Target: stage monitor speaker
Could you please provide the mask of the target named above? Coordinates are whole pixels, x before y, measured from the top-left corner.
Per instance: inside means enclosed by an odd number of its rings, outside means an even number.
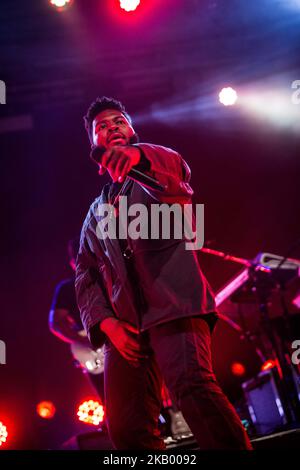
[[[93,432],[85,433],[74,436],[62,444],[61,450],[113,450],[114,448],[109,438],[107,433],[102,431],[103,430],[98,430]]]
[[[299,450],[300,446],[300,429],[294,429],[279,433],[273,434],[255,439],[251,440],[254,450],[276,450],[276,451],[292,449]]]
[[[264,435],[281,429],[287,423],[287,419],[283,404],[276,382],[274,374],[272,371],[266,371],[260,373],[254,378],[242,384],[248,408],[255,430],[258,435]]]

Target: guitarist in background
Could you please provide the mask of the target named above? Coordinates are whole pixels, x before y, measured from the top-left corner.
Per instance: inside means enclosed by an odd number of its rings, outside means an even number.
[[[97,356],[91,349],[91,345],[84,331],[79,312],[76,300],[75,289],[75,278],[74,274],[71,278],[61,281],[56,287],[49,315],[49,327],[51,332],[61,340],[70,344],[72,348],[89,355],[89,352]],[[97,392],[103,405],[105,405],[104,394],[104,376],[103,372],[98,372],[104,368],[97,369],[97,364],[93,363],[95,367],[91,367],[90,373],[87,368],[84,369]],[[79,237],[68,241],[68,249],[69,263],[74,273],[75,271],[75,262],[79,247]]]

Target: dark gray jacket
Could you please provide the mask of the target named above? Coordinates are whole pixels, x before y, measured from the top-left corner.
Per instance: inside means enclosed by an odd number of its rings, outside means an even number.
[[[185,248],[185,239],[131,239],[120,244],[118,239],[101,239],[97,236],[99,217],[99,205],[109,202],[108,198],[110,185],[105,185],[100,196],[92,204],[82,227],[80,246],[77,262],[75,286],[82,322],[93,344],[100,347],[106,337],[101,334],[98,324],[106,318],[114,316],[130,323],[143,331],[157,324],[184,317],[215,312],[215,302],[210,288],[200,269],[196,252]],[[190,203],[193,192],[189,184],[190,178],[190,168],[178,153],[168,148],[150,144],[140,143],[138,146],[144,159],[149,165],[147,173],[167,186],[167,191],[163,192],[148,189],[126,177],[121,193],[128,197],[128,206],[135,203],[144,203],[149,209],[152,203],[185,204]],[[123,256],[126,243],[128,252],[132,255],[129,261]]]

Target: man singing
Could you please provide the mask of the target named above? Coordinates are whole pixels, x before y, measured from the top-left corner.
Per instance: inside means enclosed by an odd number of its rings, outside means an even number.
[[[210,342],[217,315],[212,292],[200,268],[195,250],[187,250],[185,237],[137,237],[120,235],[119,227],[112,236],[103,236],[103,204],[110,204],[114,209],[109,216],[119,219],[119,198],[126,196],[128,207],[133,209],[135,204],[141,204],[151,212],[152,204],[190,204],[193,191],[189,184],[191,174],[188,165],[176,151],[161,146],[139,142],[130,117],[120,102],[110,98],[102,97],[93,102],[84,119],[92,147],[101,150],[101,158],[98,162],[100,175],[108,172],[113,182],[105,185],[100,196],[93,203],[83,224],[76,273],[76,291],[83,324],[94,347],[98,347],[105,343],[105,390],[109,433],[116,449],[164,449],[164,442],[158,430],[158,419],[161,407],[162,379],[193,433],[201,449],[251,449],[251,445],[237,414],[217,384],[212,368]],[[133,167],[154,178],[165,187],[165,191],[152,188],[131,178],[127,175]]]

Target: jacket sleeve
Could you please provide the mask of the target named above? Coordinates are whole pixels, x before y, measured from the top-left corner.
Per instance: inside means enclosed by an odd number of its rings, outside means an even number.
[[[162,203],[167,203],[171,204],[176,203],[184,204],[189,202],[193,194],[193,191],[189,183],[191,176],[191,171],[188,165],[180,154],[169,148],[145,143],[140,143],[136,145],[139,149],[141,153],[141,160],[137,167],[138,169],[141,165],[143,170],[162,184],[167,186],[167,188],[164,192],[144,187],[145,190],[156,200]]]
[[[101,331],[99,327],[100,323],[106,318],[115,316],[107,294],[105,286],[96,260],[96,256],[90,249],[89,243],[92,243],[92,238],[89,238],[89,228],[90,212],[84,224],[81,233],[80,246],[76,262],[76,267],[75,286],[77,301],[80,312],[82,322],[91,342],[94,347],[100,347],[103,343],[105,339],[105,335]]]

